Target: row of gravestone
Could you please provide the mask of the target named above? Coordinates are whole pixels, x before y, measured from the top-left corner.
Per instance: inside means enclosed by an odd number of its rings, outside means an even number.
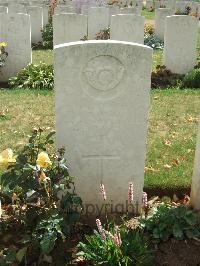
[[[199,3],[194,1],[184,1],[178,0],[180,1],[174,0],[162,0],[158,1],[150,0],[146,0],[146,9],[149,11],[151,11],[158,8],[169,8],[173,10],[175,11],[173,12],[185,12],[186,7],[190,7],[192,13],[195,13],[198,8],[199,11]]]
[[[98,8],[89,8],[88,16],[75,14],[62,14],[53,16],[53,29],[54,45],[69,42],[81,40],[87,33],[89,39],[95,39],[95,35],[101,30],[106,29],[110,24],[110,38],[114,40],[134,42],[144,44],[144,19],[142,16],[134,15],[122,15],[120,14],[111,16],[111,20],[109,14],[109,9],[105,7],[100,7]],[[171,10],[163,8],[164,9],[158,9],[156,13],[156,21],[155,32],[161,38],[165,39],[164,46],[164,63],[168,69],[174,73],[185,74],[195,66],[197,57],[196,53],[198,26],[198,21],[196,17],[190,16],[168,16],[171,14]]]
[[[18,13],[22,14],[26,14],[30,15],[31,27],[31,42],[33,43],[37,43],[42,41],[42,35],[41,31],[45,25],[47,25],[49,21],[49,13],[48,15],[49,10],[48,6],[44,5],[40,6],[27,6],[20,4],[10,4],[12,5],[8,5],[8,7],[4,6],[0,6],[0,14],[6,14],[13,15]]]
[[[56,45],[54,51],[54,58],[56,105],[56,138],[58,147],[65,146],[67,150],[67,156],[70,174],[77,176],[76,186],[77,192],[82,197],[84,210],[88,214],[94,214],[104,212],[99,187],[100,181],[104,183],[107,193],[107,211],[112,212],[126,212],[128,207],[127,198],[128,182],[134,182],[134,211],[137,212],[140,207],[141,203],[144,180],[144,170],[146,150],[147,121],[149,106],[149,96],[152,59],[152,49],[136,43],[113,41],[98,41],[78,42]],[[10,35],[10,43],[15,45],[17,49],[11,56],[10,62],[13,66],[22,62],[22,57],[27,51],[26,43],[30,38],[30,19],[29,15],[19,14],[10,15],[2,14],[0,18],[1,31],[2,27],[1,19],[7,19],[7,28],[2,32],[4,37]],[[198,147],[192,189],[192,202],[196,202],[195,197],[199,197],[199,149]]]
[[[88,15],[88,12],[91,7],[98,7],[95,3],[97,2],[89,2],[89,4],[83,4],[78,6],[66,5],[58,5],[55,9],[55,10],[54,14],[71,13],[69,12],[73,13],[75,12],[79,14]],[[141,15],[142,5],[140,5],[133,7],[126,7],[120,8],[120,7],[116,5],[111,5],[109,6],[103,5],[109,10],[109,14],[110,16],[118,13],[125,14],[134,14]]]

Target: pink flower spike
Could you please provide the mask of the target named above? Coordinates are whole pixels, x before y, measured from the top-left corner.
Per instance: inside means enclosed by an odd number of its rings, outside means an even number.
[[[122,242],[121,237],[120,230],[118,226],[116,226],[116,235],[115,233],[116,239],[116,244],[119,246],[121,246]]]
[[[104,185],[101,180],[100,186],[100,190],[103,200],[105,201],[107,197],[106,198],[106,193]]]
[[[145,208],[145,210],[148,206],[147,193],[145,192],[143,192],[142,200],[143,206]]]
[[[102,238],[102,240],[106,240],[106,236],[105,231],[102,226],[101,221],[98,219],[96,219],[96,222],[98,230]]]
[[[133,182],[129,182],[128,194],[128,198],[129,202],[133,202]]]

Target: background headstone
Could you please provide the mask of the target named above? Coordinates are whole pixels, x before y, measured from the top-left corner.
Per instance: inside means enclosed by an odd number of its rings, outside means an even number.
[[[0,81],[6,82],[11,77],[16,75],[21,69],[25,67],[32,62],[31,38],[30,15],[25,14],[0,14],[0,35],[1,41],[7,42],[6,52],[8,52],[8,57],[7,57],[5,66],[1,68],[0,73]]]
[[[155,35],[159,37],[158,38],[162,40],[163,42],[164,38],[165,24],[165,20],[167,16],[169,16],[173,15],[173,11],[171,9],[163,8],[158,8],[157,10],[156,8],[155,15]]]
[[[87,16],[78,14],[61,14],[57,15],[53,15],[53,35],[54,45],[61,44],[74,41],[80,41],[85,36],[87,36]]]
[[[27,11],[30,16],[31,24],[31,42],[33,43],[37,43],[42,41],[42,35],[41,31],[43,27],[43,11],[42,7],[36,6],[29,6],[28,8],[27,6]]]
[[[144,42],[144,17],[135,15],[124,15],[120,14],[111,17],[110,37],[113,40],[126,41],[130,42],[134,42],[143,44]]]
[[[104,30],[108,28],[109,26],[109,20],[110,15],[109,12],[109,8],[105,7],[93,7],[88,9],[88,38],[91,39],[95,39],[96,35],[96,34],[100,32],[100,30]]]
[[[197,18],[192,16],[175,15],[166,17],[165,23],[164,50],[164,65],[170,70],[174,73],[180,74],[184,74],[191,70],[195,66],[196,62],[196,50],[197,40],[198,22]]]

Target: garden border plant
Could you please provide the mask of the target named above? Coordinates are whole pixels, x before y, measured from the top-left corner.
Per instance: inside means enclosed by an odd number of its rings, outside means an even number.
[[[76,224],[79,220],[82,208],[82,203],[81,198],[75,193],[74,178],[69,175],[64,156],[65,152],[64,148],[59,149],[57,153],[49,156],[47,151],[54,142],[52,138],[55,132],[50,133],[44,137],[43,130],[34,128],[28,143],[15,158],[11,149],[4,150],[0,156],[0,166],[8,166],[1,176],[1,189],[0,196],[3,204],[7,203],[10,207],[7,213],[10,217],[9,221],[2,219],[0,226],[4,233],[9,229],[8,225],[13,222],[21,225],[24,237],[20,240],[20,250],[13,249],[9,250],[6,248],[0,252],[0,260],[6,262],[10,261],[10,256],[12,253],[12,262],[27,262],[30,258],[30,254],[32,250],[37,250],[39,257],[34,258],[40,260],[51,253],[55,246],[56,242],[60,239],[64,240],[71,237],[76,227]]]

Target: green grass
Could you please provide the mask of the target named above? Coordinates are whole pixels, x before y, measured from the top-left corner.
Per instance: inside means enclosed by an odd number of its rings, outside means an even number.
[[[150,13],[147,9],[143,9],[141,13],[141,15],[145,17],[145,19],[150,19],[151,20],[155,19],[155,11],[151,12]]]
[[[151,90],[151,104],[149,120],[148,141],[145,180],[145,187],[160,187],[164,188],[179,187],[189,187],[191,182],[197,127],[197,118],[200,113],[200,90],[183,90],[172,89],[168,90]],[[26,143],[32,126],[41,126],[49,130],[55,129],[54,93],[47,91],[43,92],[39,91],[19,90],[0,90],[0,96],[1,100],[0,105],[0,146],[2,150],[8,147],[12,148],[16,151]]]
[[[43,62],[49,65],[53,64],[53,51],[51,50],[33,50],[32,57],[32,62],[35,64],[40,64],[38,63]]]

